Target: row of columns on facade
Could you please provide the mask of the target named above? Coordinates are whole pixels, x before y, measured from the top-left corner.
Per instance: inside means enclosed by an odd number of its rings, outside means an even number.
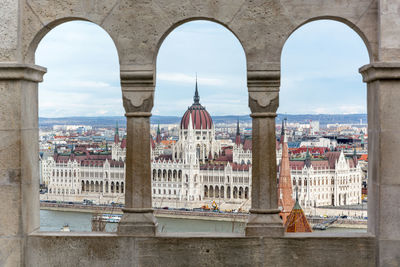
[[[116,182],[112,181],[110,182],[106,181],[104,184],[103,181],[97,182],[99,181],[93,182],[95,181],[88,182],[90,181],[82,181],[81,186],[81,191],[82,193],[87,192],[99,192],[104,193],[102,192],[109,193],[124,193],[124,182]]]
[[[151,191],[151,166],[150,159],[150,147],[149,143],[150,129],[150,119],[154,95],[154,70],[138,70],[132,69],[130,70],[121,70],[121,84],[123,96],[123,104],[126,111],[127,129],[125,203],[124,214],[119,226],[119,233],[123,235],[140,235],[144,236],[155,235],[157,224],[153,214]],[[275,147],[275,119],[279,101],[280,73],[278,64],[272,64],[270,69],[262,70],[248,70],[248,88],[253,130],[252,190],[251,194],[252,198],[250,213],[246,229],[246,236],[283,236],[283,228],[277,204],[276,164]],[[36,83],[41,82],[46,69],[35,65],[8,63],[0,63],[0,80],[26,81]],[[360,69],[365,81],[370,84],[376,81],[399,79],[400,63],[373,63]]]
[[[209,186],[205,185],[204,188],[204,198],[221,198],[232,199],[230,198],[237,199],[249,199],[249,187],[241,187],[233,186],[233,191],[229,185],[225,190],[224,186],[219,187],[217,186],[213,187],[212,185]]]

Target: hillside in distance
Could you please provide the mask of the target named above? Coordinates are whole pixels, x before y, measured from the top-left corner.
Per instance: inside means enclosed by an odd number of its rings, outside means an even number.
[[[282,119],[287,118],[288,122],[308,123],[310,121],[319,121],[321,125],[332,124],[336,123],[343,124],[361,124],[367,124],[367,114],[277,114],[276,123],[281,123]],[[126,123],[126,118],[123,116],[106,116],[102,117],[73,117],[51,118],[39,118],[39,127],[51,127],[54,125],[87,125],[95,127],[115,127],[116,123],[121,127],[125,127]],[[212,116],[214,123],[235,123],[238,119],[242,122],[251,122],[251,117],[248,115],[226,115],[224,116]],[[152,124],[178,124],[181,120],[181,116],[167,116],[153,115],[150,119]]]

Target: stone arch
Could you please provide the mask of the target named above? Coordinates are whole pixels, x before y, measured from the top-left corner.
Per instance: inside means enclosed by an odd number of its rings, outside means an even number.
[[[218,186],[215,186],[215,194],[214,192],[215,198],[219,198],[220,196],[220,191]]]
[[[244,197],[245,199],[249,199],[249,187],[245,187],[244,193]]]
[[[95,25],[104,31],[110,37],[114,44],[114,46],[117,51],[118,57],[120,57],[120,55],[116,40],[116,38],[111,34],[112,32],[105,28],[100,25],[93,20],[86,17],[72,16],[68,16],[64,17],[58,18],[44,25],[33,34],[33,37],[29,43],[25,52],[25,57],[26,61],[31,63],[35,63],[35,54],[38,47],[42,39],[52,30],[58,26],[67,23],[75,21],[85,21],[91,23]]]
[[[223,190],[225,190],[224,186],[221,186],[220,193],[220,198],[224,198],[225,196],[225,191]]]
[[[207,198],[208,196],[208,188],[206,184],[204,187],[204,198]]]
[[[156,49],[154,55],[153,62],[157,62],[157,57],[159,53],[159,51],[163,43],[167,36],[177,28],[183,25],[183,24],[195,21],[206,21],[218,24],[220,25],[232,33],[239,42],[241,44],[246,56],[246,50],[243,42],[242,42],[240,37],[229,26],[216,18],[198,17],[191,17],[183,20],[175,21],[160,37],[157,43]],[[246,64],[247,66],[247,61]]]
[[[213,186],[210,186],[209,189],[209,196],[210,198],[214,198],[214,190]]]
[[[335,16],[317,16],[306,19],[297,25],[293,28],[291,30],[284,40],[283,41],[280,52],[282,58],[282,54],[283,48],[290,36],[297,30],[308,23],[322,20],[326,20],[335,21],[344,24],[354,31],[363,41],[366,48],[368,52],[370,62],[374,62],[377,58],[377,53],[376,49],[372,44],[373,40],[369,40],[367,36],[362,29],[349,20],[343,17]],[[374,38],[371,35],[370,39]]]
[[[229,185],[227,188],[226,194],[226,198],[230,199],[231,197],[231,188]]]

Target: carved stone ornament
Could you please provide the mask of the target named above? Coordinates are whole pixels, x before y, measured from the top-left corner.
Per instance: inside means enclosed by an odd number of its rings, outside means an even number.
[[[151,70],[143,70],[135,68],[135,66],[124,66],[125,70],[121,70],[121,83],[122,89],[123,103],[127,116],[135,116],[134,112],[135,113],[139,113],[138,117],[144,115],[149,115],[153,107],[154,91],[155,84],[154,83],[154,72]]]
[[[151,91],[124,91],[124,89],[122,93],[123,99],[123,105],[125,109],[126,113],[145,112],[151,112],[153,105],[154,93]]]
[[[279,92],[274,91],[276,92],[249,92],[249,106],[253,114],[256,113],[275,113],[277,109],[279,106]]]

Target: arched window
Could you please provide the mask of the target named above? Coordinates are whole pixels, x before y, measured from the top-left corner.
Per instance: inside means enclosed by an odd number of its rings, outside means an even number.
[[[231,187],[229,186],[228,185],[226,195],[229,200],[231,197]]]
[[[236,199],[238,198],[238,190],[236,186],[233,188],[233,198]]]
[[[157,173],[155,169],[153,169],[153,181],[156,181],[157,176],[156,178],[157,174]]]
[[[243,189],[241,186],[239,189],[239,198],[242,199],[243,197]]]
[[[249,199],[249,189],[247,186],[245,189],[245,199]]]

